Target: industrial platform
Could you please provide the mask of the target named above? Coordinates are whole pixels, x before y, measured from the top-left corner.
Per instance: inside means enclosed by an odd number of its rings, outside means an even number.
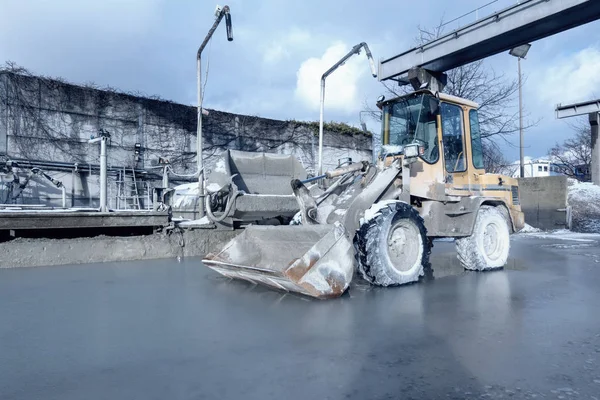
[[[146,227],[163,227],[169,225],[169,216],[167,212],[163,212],[140,210],[122,210],[106,212],[102,212],[89,208],[64,209],[60,208],[47,208],[40,206],[0,206],[0,230],[38,230],[61,229],[107,228]]]

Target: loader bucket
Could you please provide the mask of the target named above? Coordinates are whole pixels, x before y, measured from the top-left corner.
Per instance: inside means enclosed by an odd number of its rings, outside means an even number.
[[[207,255],[203,262],[208,267],[227,277],[247,280],[253,283],[266,285],[281,290],[299,293],[321,299],[337,297],[343,294],[352,280],[354,269],[354,252],[352,244],[341,223],[329,225],[287,226],[249,226],[239,235],[228,243],[220,253]]]

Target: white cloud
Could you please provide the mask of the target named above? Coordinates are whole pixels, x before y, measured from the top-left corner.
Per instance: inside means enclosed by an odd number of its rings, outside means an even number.
[[[541,74],[536,74],[533,78],[537,94],[542,101],[553,106],[559,103],[566,104],[579,101],[589,100],[597,93],[600,86],[600,74],[597,73],[600,69],[600,50],[593,47],[589,47],[578,52],[559,59],[552,60],[548,60],[549,67],[543,68]]]
[[[310,43],[311,39],[310,32],[296,28],[292,28],[287,34],[281,35],[278,39],[273,41],[263,49],[263,61],[270,64],[279,62],[290,58],[298,49],[303,47]]]
[[[360,56],[354,56],[327,77],[326,81],[325,104],[325,109],[350,113],[358,111],[361,105],[358,96],[358,84],[364,73],[368,71],[368,65],[363,52]],[[304,61],[297,72],[297,80],[295,92],[295,97],[310,109],[315,110],[319,108],[320,96],[320,80],[323,73],[341,59],[351,48],[343,42],[337,42],[328,48],[321,58],[310,58]]]

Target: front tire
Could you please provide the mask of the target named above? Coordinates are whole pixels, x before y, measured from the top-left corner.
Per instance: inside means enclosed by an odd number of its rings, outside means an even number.
[[[422,219],[415,209],[406,203],[394,202],[386,205],[379,210],[374,217],[362,224],[355,236],[354,243],[358,264],[358,270],[365,280],[375,285],[384,286],[399,285],[418,281],[420,276],[424,275],[424,266],[428,264],[430,245],[426,235],[426,230]]]
[[[491,206],[481,206],[478,212],[474,228],[471,236],[456,240],[457,256],[464,269],[481,271],[495,269],[503,267],[507,261],[510,249],[510,232],[507,219],[499,208]]]

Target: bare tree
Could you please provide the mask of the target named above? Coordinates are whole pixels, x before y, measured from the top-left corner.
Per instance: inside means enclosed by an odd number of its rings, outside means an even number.
[[[505,162],[497,143],[500,139],[511,145],[515,145],[508,141],[508,136],[518,131],[518,109],[515,103],[515,97],[519,88],[517,78],[507,78],[503,73],[498,73],[487,65],[485,61],[481,60],[451,70],[446,72],[447,76],[447,84],[443,92],[474,101],[480,105],[478,111],[480,123],[481,135],[484,141],[484,150],[492,153],[486,156],[490,164],[500,164],[492,160]],[[418,27],[419,32],[415,40],[418,46],[434,40],[444,34],[444,22],[442,21],[437,25],[430,29]],[[394,86],[384,82],[385,87],[390,94],[397,96],[409,92],[410,88],[403,86]],[[537,124],[537,121],[525,123],[524,130]],[[370,111],[374,114],[373,108],[365,107]]]
[[[496,173],[505,174],[508,172],[507,167],[510,163],[504,156],[497,144],[489,140],[483,143],[483,156],[484,167],[487,173]]]
[[[549,155],[557,165],[561,172],[568,176],[582,180],[586,180],[586,175],[585,171],[589,171],[592,157],[591,140],[591,134],[589,125],[584,122],[572,125],[574,132],[574,136],[566,140],[561,144],[557,144],[549,150]]]

